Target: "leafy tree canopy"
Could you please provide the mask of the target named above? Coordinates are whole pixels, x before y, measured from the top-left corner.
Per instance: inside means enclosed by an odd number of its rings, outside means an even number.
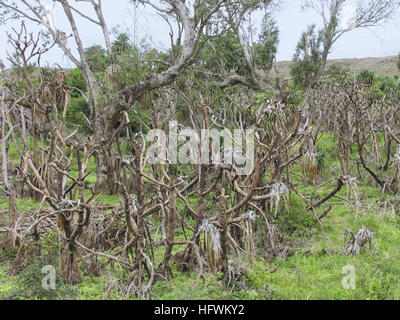
[[[314,23],[313,25],[309,26],[307,31],[303,33],[303,34],[297,45],[296,50],[294,57],[294,63],[291,68],[291,74],[293,78],[294,83],[302,88],[306,88],[311,85],[316,78],[318,74],[322,60],[322,51],[321,46],[323,42],[323,36],[321,32],[316,32],[316,27]]]

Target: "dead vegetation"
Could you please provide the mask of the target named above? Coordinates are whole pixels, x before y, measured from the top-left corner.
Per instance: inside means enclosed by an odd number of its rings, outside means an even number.
[[[66,126],[66,112],[70,102],[72,89],[66,85],[64,70],[54,70],[44,75],[40,68],[40,56],[61,39],[56,39],[45,49],[39,47],[38,40],[23,27],[9,36],[18,57],[9,59],[21,73],[7,78],[0,92],[2,183],[9,202],[9,225],[0,228],[5,244],[18,249],[14,265],[21,267],[30,263],[32,255],[41,255],[39,240],[47,233],[58,232],[60,248],[60,271],[66,284],[81,283],[81,272],[100,277],[108,266],[121,269],[124,276],[111,282],[105,293],[106,299],[113,287],[122,290],[128,298],[132,295],[151,299],[154,282],[174,279],[174,265],[180,272],[195,271],[199,280],[208,272],[215,274],[222,273],[225,281],[232,289],[238,287],[249,271],[247,262],[261,255],[269,262],[278,257],[285,259],[294,253],[294,248],[285,241],[278,219],[292,212],[291,198],[295,196],[302,202],[296,209],[300,215],[310,211],[325,236],[323,220],[332,209],[331,199],[337,197],[344,187],[348,189],[347,200],[356,211],[363,206],[357,182],[369,179],[380,188],[382,194],[398,194],[400,188],[399,123],[399,103],[386,96],[380,99],[371,96],[367,86],[357,81],[332,83],[321,81],[312,88],[304,106],[291,103],[285,84],[275,89],[274,97],[259,99],[254,89],[265,88],[257,72],[239,80],[224,73],[226,86],[233,83],[252,84],[233,93],[227,90],[218,98],[211,92],[188,92],[194,86],[190,75],[178,85],[172,81],[178,76],[174,70],[186,68],[196,52],[197,38],[201,32],[188,19],[183,7],[174,7],[185,23],[187,47],[179,61],[164,72],[129,88],[121,88],[119,67],[111,65],[104,76],[109,90],[102,97],[110,104],[93,113],[94,120],[85,119],[92,132],[86,136]],[[145,123],[136,109],[137,120],[148,129],[168,129],[171,138],[174,130],[191,132],[198,136],[205,129],[254,130],[254,161],[249,172],[240,175],[241,166],[234,161],[203,164],[195,161],[183,169],[173,163],[152,163],[147,153],[148,142],[143,134],[133,131],[127,111],[135,101],[150,103],[150,123]],[[332,179],[326,180],[319,167],[317,146],[322,132],[331,133],[338,141],[335,152],[341,164]],[[366,243],[371,244],[373,233],[364,227],[356,233],[346,230],[351,239],[345,244],[344,254],[358,255]],[[215,146],[210,140],[199,146],[211,154],[218,147],[226,158],[248,150],[243,145],[237,150]],[[17,207],[16,198],[36,199],[40,208],[23,212]],[[97,201],[102,193],[118,194],[119,204],[104,205]],[[92,172],[87,168],[92,157],[96,159],[96,186],[87,181]],[[170,126],[175,117],[175,106],[181,104],[186,108],[180,122]],[[8,144],[13,144],[18,154],[18,163],[13,164],[8,151]],[[40,84],[35,83],[32,74],[28,70],[35,59]],[[299,182],[312,188],[312,192],[306,194],[299,186]],[[117,100],[111,100],[114,90],[120,90]],[[71,10],[63,2],[64,9],[71,20]],[[218,2],[208,15],[215,12],[222,3]],[[355,145],[358,159],[351,158]],[[92,93],[98,89],[93,77]],[[328,185],[328,192],[316,192]],[[192,150],[187,150],[193,157],[199,156]],[[158,151],[159,158],[165,155],[162,149]],[[153,95],[145,94],[156,88]],[[206,21],[201,19],[201,30]],[[251,59],[246,62],[251,70]],[[393,175],[388,172],[392,165]]]

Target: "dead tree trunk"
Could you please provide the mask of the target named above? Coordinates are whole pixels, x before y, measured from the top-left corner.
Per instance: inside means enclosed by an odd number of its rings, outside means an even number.
[[[176,202],[176,194],[174,185],[175,177],[175,169],[172,163],[169,167],[169,191],[168,189],[169,195],[169,206],[167,222],[166,246],[163,263],[163,268],[166,274],[168,279],[173,278],[173,273],[169,265],[169,262],[172,256],[172,252],[175,235],[175,228],[177,223]]]

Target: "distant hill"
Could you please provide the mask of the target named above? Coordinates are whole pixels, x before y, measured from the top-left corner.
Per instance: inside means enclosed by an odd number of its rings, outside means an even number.
[[[332,60],[328,60],[327,68],[334,64],[338,64],[344,67],[348,67],[351,71],[357,74],[363,69],[367,69],[373,71],[380,74],[393,75],[399,75],[400,77],[400,72],[397,66],[398,56],[388,56],[390,57],[373,58],[375,57],[366,58],[342,59]],[[285,78],[290,78],[290,67],[292,63],[291,61],[284,61],[276,63],[280,74]]]
[[[379,74],[392,75],[396,75],[400,76],[400,72],[397,66],[398,56],[390,56],[386,57],[374,57],[362,58],[340,59],[336,59],[328,60],[327,68],[334,64],[338,64],[349,69],[357,74],[364,69],[374,71]],[[277,67],[279,72],[283,78],[290,78],[290,67],[293,62],[291,61],[281,61],[277,63]],[[271,71],[271,76],[274,77],[275,73],[274,67]],[[0,71],[0,81],[4,73],[3,71]]]

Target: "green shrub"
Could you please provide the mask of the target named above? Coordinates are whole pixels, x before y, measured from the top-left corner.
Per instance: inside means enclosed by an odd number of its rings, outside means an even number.
[[[57,232],[51,232],[51,233],[43,235],[41,239],[36,243],[29,246],[30,251],[36,250],[36,248],[40,248],[40,255],[34,257],[33,262],[24,268],[21,273],[18,274],[16,280],[17,285],[11,298],[14,299],[48,299],[52,300],[59,299],[75,299],[77,294],[74,288],[63,283],[61,275],[58,268],[59,264],[59,255],[60,249]],[[42,268],[46,266],[53,266],[56,273],[55,289],[47,289],[43,287],[42,282],[43,279],[48,273]]]
[[[371,86],[372,85],[373,85],[375,78],[375,73],[372,71],[366,70],[368,69],[363,69],[358,76],[358,80],[363,84]]]
[[[51,300],[64,299],[62,300],[71,299],[75,299],[77,295],[76,291],[73,287],[66,285],[63,281],[56,265],[51,264],[52,260],[50,260],[44,256],[42,257],[36,257],[35,262],[24,268],[17,278],[17,287],[13,294],[13,299],[36,299]],[[47,289],[43,287],[42,282],[43,278],[47,275],[42,271],[44,266],[54,266],[56,271],[56,276],[55,289]]]
[[[282,209],[278,216],[278,222],[281,230],[283,234],[288,235],[288,237],[295,236],[301,237],[308,234],[309,235],[311,230],[316,224],[314,216],[310,210],[306,210],[303,203],[297,195],[293,194],[290,196],[289,207],[289,213],[286,209]]]
[[[66,119],[68,126],[72,127],[81,126],[81,128],[86,128],[86,123],[83,119],[82,113],[83,114],[87,117],[89,117],[89,108],[84,97],[80,96],[81,97],[72,98],[71,100],[71,104],[67,109],[66,115]]]
[[[3,246],[1,251],[2,253],[2,258],[5,260],[9,260],[15,258],[17,254],[18,250],[18,248],[16,247],[7,246]]]
[[[336,63],[329,66],[329,68],[325,71],[324,76],[325,78],[330,79],[334,81],[339,81],[342,79],[347,79],[350,77],[351,73],[351,72],[350,68],[346,67],[344,67],[341,65]]]
[[[269,278],[269,273],[266,268],[265,261],[261,258],[260,260],[255,262],[247,278],[246,284],[246,288],[235,293],[240,299],[253,300],[272,300],[275,290]]]
[[[75,69],[70,70],[67,76],[66,80],[66,84],[72,88],[76,88],[83,92],[87,91],[86,90],[86,84],[84,79],[79,69],[75,67]],[[80,92],[76,90],[73,90],[71,94],[72,97],[76,98],[81,96]]]

